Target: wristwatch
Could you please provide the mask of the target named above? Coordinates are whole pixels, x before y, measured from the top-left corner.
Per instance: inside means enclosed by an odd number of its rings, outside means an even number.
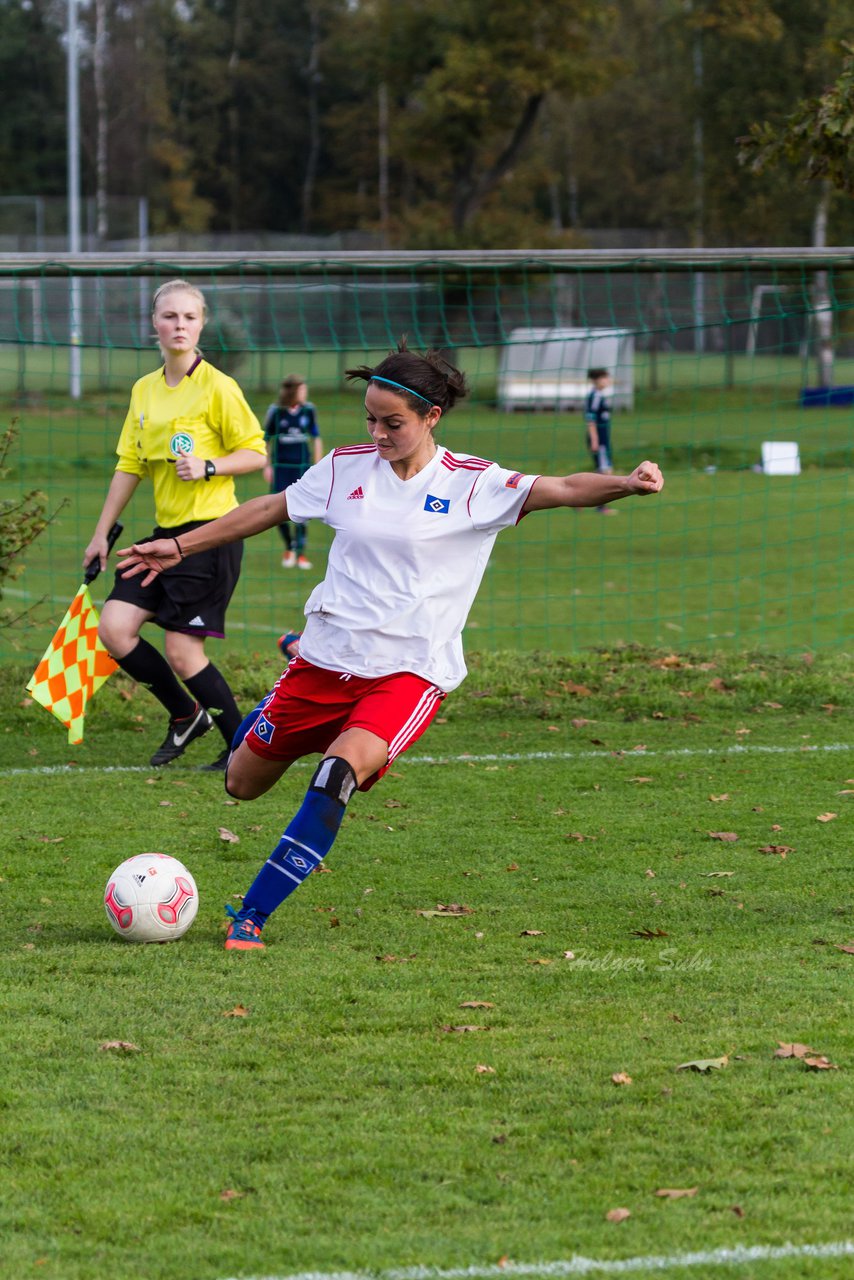
[[[208,481],[217,474],[215,463],[211,460],[206,460],[204,466],[204,477],[205,481]]]

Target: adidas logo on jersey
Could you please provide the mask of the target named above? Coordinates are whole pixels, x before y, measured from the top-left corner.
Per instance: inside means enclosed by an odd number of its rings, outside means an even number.
[[[204,621],[202,617],[197,615],[186,625],[191,626],[203,626],[205,625]]]
[[[364,499],[364,494],[361,486],[359,486],[351,492],[348,496],[347,500],[360,499]]]

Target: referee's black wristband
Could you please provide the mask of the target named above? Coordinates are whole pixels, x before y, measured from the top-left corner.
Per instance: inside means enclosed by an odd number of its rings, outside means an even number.
[[[172,536],[179,554],[181,560],[184,560],[185,556],[177,537]]]

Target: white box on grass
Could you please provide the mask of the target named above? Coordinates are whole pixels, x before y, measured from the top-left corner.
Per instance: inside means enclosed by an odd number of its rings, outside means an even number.
[[[762,443],[762,471],[768,475],[799,475],[801,471],[798,442],[777,442],[767,441]]]

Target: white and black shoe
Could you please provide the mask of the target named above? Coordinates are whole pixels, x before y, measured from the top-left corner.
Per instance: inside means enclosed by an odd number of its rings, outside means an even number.
[[[153,768],[168,764],[182,755],[188,745],[194,740],[204,735],[213,728],[213,720],[205,709],[196,703],[194,710],[189,716],[170,720],[166,737],[161,745],[151,758],[150,763]]]

